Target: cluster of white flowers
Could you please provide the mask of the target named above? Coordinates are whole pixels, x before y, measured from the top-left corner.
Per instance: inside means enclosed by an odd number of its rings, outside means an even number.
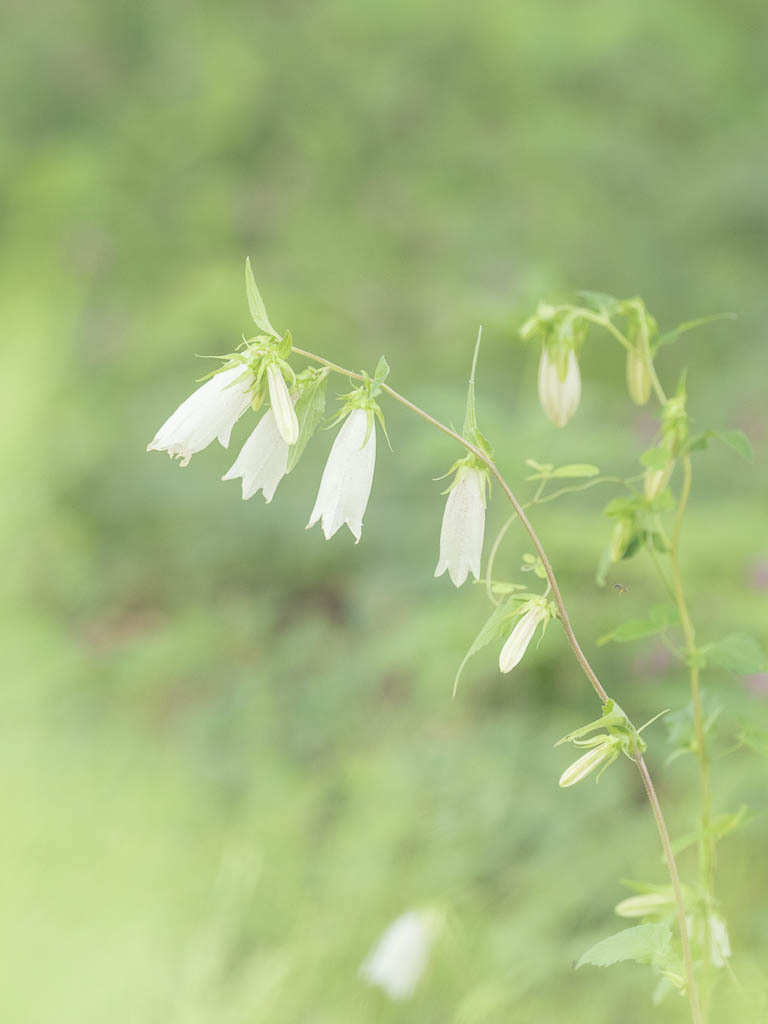
[[[355,408],[348,413],[332,447],[321,481],[317,498],[307,529],[320,519],[325,537],[329,540],[345,522],[356,540],[360,540],[363,518],[372,486],[376,448],[376,431],[373,413],[363,408]],[[186,466],[192,455],[202,450],[217,438],[224,448],[228,448],[232,428],[251,403],[256,376],[249,365],[239,364],[217,373],[188,397],[160,428],[147,450],[166,451]],[[242,498],[246,500],[261,490],[267,503],[271,501],[280,482],[287,470],[290,450],[299,438],[299,425],[294,406],[297,395],[292,396],[278,365],[270,364],[266,370],[271,407],[263,416],[245,443],[234,463],[221,479],[242,479]]]

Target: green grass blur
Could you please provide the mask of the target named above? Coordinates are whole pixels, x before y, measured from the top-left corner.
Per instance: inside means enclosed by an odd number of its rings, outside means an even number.
[[[517,342],[516,329],[537,301],[588,288],[643,297],[664,326],[715,311],[739,314],[690,336],[660,359],[668,383],[687,365],[692,413],[699,425],[746,429],[757,451],[754,467],[717,448],[699,455],[683,555],[701,638],[743,629],[768,642],[765,273],[768,233],[764,6],[752,0],[723,3],[414,2],[105,3],[8,4],[3,16],[0,279],[2,319],[2,716],[3,838],[0,844],[0,1019],[8,1024],[273,1024],[684,1021],[682,1000],[650,1010],[650,976],[637,966],[572,971],[572,960],[621,923],[611,914],[625,877],[664,881],[654,827],[629,763],[565,793],[555,785],[569,755],[552,744],[598,709],[556,626],[511,677],[498,677],[492,650],[472,662],[455,702],[450,699],[454,669],[486,614],[481,589],[434,581],[444,473],[457,455],[449,441],[387,405],[392,453],[382,443],[361,545],[304,531],[330,438],[321,433],[269,507],[219,480],[232,456],[213,446],[183,470],[143,448],[202,371],[194,356],[232,350],[249,324],[241,268],[248,253],[275,325],[292,329],[297,344],[369,371],[386,352],[394,385],[447,421],[460,424],[474,332],[486,327],[478,384],[480,420],[512,485],[526,495],[524,459],[595,462],[608,473],[629,474],[655,428],[649,412],[627,406],[620,350],[596,334],[585,352],[583,405],[568,431],[555,431],[536,405],[535,355]],[[608,530],[597,489],[541,509],[535,520],[559,573],[578,635],[608,685],[636,721],[686,702],[686,679],[655,644],[596,649],[594,638],[662,599],[646,565],[632,561],[616,576],[629,592],[596,588],[593,573]],[[407,907],[440,904],[449,922],[428,977],[413,1001],[396,1007],[357,978],[358,965],[384,926]],[[762,817],[721,847],[720,887],[741,982],[751,986],[768,957],[768,921],[760,895],[768,824]],[[768,728],[767,681],[711,672],[705,680],[725,724],[715,763],[715,810],[765,809],[766,761],[727,748],[741,721]],[[667,767],[662,725],[653,728],[649,755],[674,836],[695,825],[694,770],[685,758]],[[502,559],[511,572],[530,545],[513,532]],[[487,537],[507,514],[495,491]]]

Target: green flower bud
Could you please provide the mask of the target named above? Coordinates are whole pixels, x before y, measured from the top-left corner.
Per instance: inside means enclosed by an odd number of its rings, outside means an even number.
[[[601,773],[618,757],[620,745],[620,739],[605,733],[603,741],[589,750],[566,769],[560,777],[559,784],[560,788],[567,788],[577,783],[602,765]]]
[[[626,375],[628,390],[631,400],[638,405],[645,405],[650,397],[651,389],[651,377],[646,362],[640,353],[635,348],[627,353]]]
[[[653,500],[667,487],[675,464],[671,461],[664,469],[647,469],[645,473],[644,482],[644,487],[645,495],[648,500]]]
[[[621,519],[615,525],[611,536],[610,547],[610,557],[612,562],[617,562],[621,560],[628,547],[634,533],[634,525],[632,521],[628,519]]]

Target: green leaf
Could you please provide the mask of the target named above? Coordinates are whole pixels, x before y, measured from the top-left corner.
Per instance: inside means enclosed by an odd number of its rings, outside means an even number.
[[[746,634],[734,633],[714,643],[701,648],[701,652],[705,657],[707,662],[737,673],[746,675],[760,673],[768,671],[768,662],[765,653],[759,643],[752,637]]]
[[[651,608],[647,619],[635,619],[625,622],[597,640],[598,646],[602,646],[610,642],[621,643],[629,642],[663,632],[680,622],[677,610],[672,605],[659,605]]]
[[[570,464],[556,468],[549,474],[554,478],[579,478],[592,477],[599,474],[600,471],[598,467],[588,464]]]
[[[747,805],[742,805],[738,812],[720,814],[714,817],[707,832],[716,843],[735,831],[741,826],[752,823],[757,817],[755,813],[749,814]],[[684,851],[698,842],[702,834],[700,829],[679,838],[672,843],[672,848],[675,855]]]
[[[732,319],[736,319],[736,314],[732,313],[720,313],[696,319],[682,323],[675,328],[659,337],[653,347],[654,353],[663,346],[673,343],[682,334],[708,324],[721,320]]]
[[[666,449],[659,447],[655,447],[649,449],[642,453],[639,461],[645,467],[654,470],[662,470],[666,468],[670,461],[670,454]]]
[[[604,967],[628,960],[640,963],[664,963],[669,956],[671,944],[671,931],[667,924],[644,924],[623,930],[597,943],[581,956],[576,965],[576,970],[587,964]]]
[[[253,320],[260,328],[275,338],[281,337],[271,324],[268,317],[265,305],[255,281],[251,267],[250,258],[246,258],[245,271],[246,291],[250,312]]]
[[[602,292],[585,290],[581,290],[576,293],[578,297],[595,311],[601,314],[606,315],[613,311],[618,304],[618,300],[613,296]]]
[[[286,473],[290,473],[298,462],[313,434],[322,421],[325,408],[325,391],[327,380],[327,373],[321,373],[303,388],[295,406],[295,411],[299,425],[299,434],[296,442],[289,451]]]
[[[384,355],[382,355],[377,364],[374,374],[374,380],[381,385],[387,378],[390,372],[390,367]]]
[[[729,430],[709,431],[710,435],[716,438],[726,445],[735,450],[743,459],[749,463],[754,463],[754,455],[751,444],[746,434],[740,429]]]
[[[454,681],[453,693],[456,693],[460,677],[466,665],[472,656],[495,640],[499,639],[507,622],[515,616],[518,609],[519,597],[514,596],[496,607],[479,632],[461,662]]]

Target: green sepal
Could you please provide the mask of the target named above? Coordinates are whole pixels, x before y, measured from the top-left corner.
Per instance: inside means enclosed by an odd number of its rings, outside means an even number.
[[[325,410],[326,387],[329,370],[325,368],[318,369],[310,368],[299,375],[296,382],[300,392],[294,408],[299,425],[299,433],[297,441],[290,449],[285,473],[290,473],[299,461],[309,441],[318,427],[322,423]]]
[[[263,331],[275,338],[281,337],[270,322],[265,305],[255,281],[248,256],[245,263],[245,275],[246,293],[250,311],[253,320]]]

